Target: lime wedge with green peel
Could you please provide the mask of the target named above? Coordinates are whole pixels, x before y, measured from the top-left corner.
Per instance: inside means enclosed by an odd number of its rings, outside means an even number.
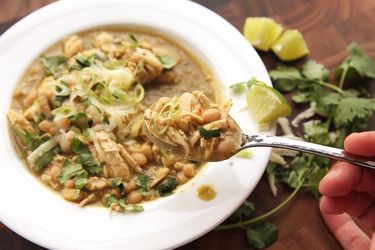
[[[286,61],[290,61],[295,60],[304,56],[308,54],[309,50],[303,37],[301,33],[297,30],[286,30],[281,36],[272,46],[272,50],[281,60]]]
[[[283,30],[282,26],[274,21],[273,19],[265,17],[250,17],[245,20],[244,29],[244,35],[251,44],[256,48],[260,50],[267,51],[270,49],[271,45],[275,42],[282,32]]]
[[[277,90],[262,83],[255,83],[247,92],[247,103],[250,110],[251,114],[258,124],[266,124],[271,123],[275,121],[280,117],[286,116],[291,113],[291,108],[284,96],[277,91]]]

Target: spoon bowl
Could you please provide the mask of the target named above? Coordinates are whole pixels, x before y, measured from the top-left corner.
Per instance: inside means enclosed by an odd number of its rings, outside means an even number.
[[[318,155],[347,162],[359,166],[375,169],[375,163],[374,158],[362,157],[351,154],[342,149],[321,145],[304,141],[271,135],[259,134],[253,134],[249,135],[243,134],[239,126],[234,119],[229,116],[228,121],[231,133],[227,138],[232,145],[232,149],[226,153],[213,151],[209,154],[205,153],[208,152],[199,147],[195,147],[195,149],[187,153],[182,146],[163,140],[152,133],[147,121],[144,122],[144,130],[146,135],[151,141],[162,149],[167,151],[173,154],[177,157],[190,160],[202,162],[211,162],[220,161],[228,159],[243,149],[254,147],[270,147],[281,148]],[[215,150],[219,150],[218,146]]]
[[[217,148],[218,152],[214,150],[212,151],[208,151],[203,147],[199,146],[191,148],[188,152],[183,146],[161,138],[155,135],[148,121],[145,118],[144,125],[144,131],[147,137],[155,144],[160,148],[175,155],[177,158],[184,159],[201,162],[213,162],[225,160],[229,158],[239,151],[240,147],[245,143],[244,139],[243,134],[238,124],[229,115],[228,120],[228,127],[226,135],[226,142],[225,144],[227,148],[223,149]]]

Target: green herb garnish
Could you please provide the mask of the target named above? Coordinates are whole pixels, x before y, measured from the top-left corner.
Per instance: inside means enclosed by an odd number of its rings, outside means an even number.
[[[149,194],[150,184],[150,177],[146,175],[139,175],[136,180],[136,184],[139,188],[138,187],[138,192],[139,192],[144,196],[148,195]]]
[[[172,194],[173,190],[175,190],[178,185],[177,179],[175,177],[171,176],[169,176],[166,180],[166,181],[159,185],[157,189],[158,192],[160,196],[164,197]]]
[[[174,67],[177,63],[174,59],[167,55],[163,56],[162,56],[159,58],[163,66],[163,69],[170,69]]]
[[[103,170],[103,166],[95,161],[88,147],[83,143],[76,137],[72,139],[71,147],[72,145],[72,151],[78,155],[77,160],[78,163],[82,164],[85,169],[89,172],[93,174],[98,174],[102,172]]]
[[[69,160],[65,160],[63,165],[62,169],[58,178],[60,182],[60,183],[64,183],[75,176],[80,174],[85,171],[82,166],[83,165],[78,164],[74,164]]]
[[[52,148],[41,156],[36,160],[33,166],[36,171],[38,172],[40,171],[52,161],[54,157],[56,148]]]
[[[84,112],[80,112],[70,117],[72,124],[78,127],[82,130],[89,128],[90,122],[88,121],[90,121],[87,115],[88,114]]]
[[[257,80],[257,79],[253,77],[247,81],[243,82],[240,82],[233,84],[229,87],[232,91],[232,92],[236,94],[240,94],[247,89],[250,89],[253,84],[258,83],[265,84],[262,82]]]
[[[33,134],[29,132],[25,129],[20,130],[20,129],[15,128],[15,131],[25,146],[27,150],[33,151],[34,150],[41,145],[41,144],[49,139],[49,137],[43,137],[37,134]]]
[[[351,43],[347,48],[349,55],[336,71],[336,75],[340,80],[339,87],[343,87],[345,81],[351,78],[356,75],[363,77],[367,77],[373,79],[375,78],[375,62],[367,55],[365,53],[357,43]]]
[[[248,241],[250,245],[257,249],[262,249],[267,247],[273,244],[278,238],[278,230],[276,226],[270,223],[263,222],[252,225],[246,227],[246,236]]]
[[[208,130],[202,127],[198,127],[198,131],[201,137],[205,138],[206,139],[212,138],[214,137],[218,137],[220,136],[220,132],[219,129],[216,129]]]

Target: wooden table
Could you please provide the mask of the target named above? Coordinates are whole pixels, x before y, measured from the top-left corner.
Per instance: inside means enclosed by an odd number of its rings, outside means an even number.
[[[311,52],[310,57],[324,64],[331,69],[335,68],[343,59],[346,55],[345,48],[351,41],[357,41],[371,56],[375,58],[375,18],[373,14],[375,10],[375,1],[369,0],[273,0],[196,0],[201,4],[209,8],[225,18],[241,31],[245,17],[250,16],[269,16],[282,23],[285,27],[298,29],[303,33]],[[269,249],[340,249],[340,247],[328,230],[321,219],[318,210],[318,203],[311,195],[301,192],[292,204],[268,220],[279,226],[279,240]],[[243,230],[230,230],[228,231],[213,231],[190,243],[180,248],[181,250],[196,249],[250,249],[246,241]],[[16,20],[29,13],[55,0],[0,0],[0,33],[8,27]],[[266,212],[286,197],[291,190],[281,187],[281,192],[276,199],[272,197],[265,178],[263,178],[249,199],[256,202],[258,213]],[[44,249],[19,236],[0,223],[0,249]],[[260,54],[268,69],[273,68],[278,60],[270,53],[262,53]]]

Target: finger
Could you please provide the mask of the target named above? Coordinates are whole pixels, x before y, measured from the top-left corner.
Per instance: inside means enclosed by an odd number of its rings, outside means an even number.
[[[375,231],[372,236],[372,241],[371,245],[370,250],[375,250]]]
[[[344,142],[344,147],[346,151],[353,154],[363,156],[375,156],[375,131],[366,131],[368,132],[354,133],[347,136]]]
[[[341,196],[346,195],[353,191],[360,181],[362,173],[361,174],[361,169],[350,164],[345,162],[336,162],[331,168],[327,175],[323,178],[319,184],[319,190],[321,194],[329,196]]]
[[[320,211],[327,214],[341,214],[345,212],[349,208],[353,205],[356,200],[355,195],[353,194],[349,194],[349,195],[337,197],[333,197],[325,196],[321,197],[319,205]]]
[[[370,238],[357,226],[348,214],[333,215],[322,213],[322,216],[326,224],[330,230],[334,235],[344,249],[358,250],[369,249],[371,242]]]
[[[367,227],[372,230],[374,230],[375,228],[375,202],[370,208],[367,213],[359,217],[358,217],[363,225]]]
[[[361,180],[355,189],[357,191],[375,191],[375,171],[371,169],[362,168],[362,176]]]
[[[375,200],[372,196],[367,193],[360,193],[356,192],[352,194],[355,198],[355,200],[349,208],[348,206],[345,212],[352,216],[357,217],[362,216],[368,213],[371,207]]]

